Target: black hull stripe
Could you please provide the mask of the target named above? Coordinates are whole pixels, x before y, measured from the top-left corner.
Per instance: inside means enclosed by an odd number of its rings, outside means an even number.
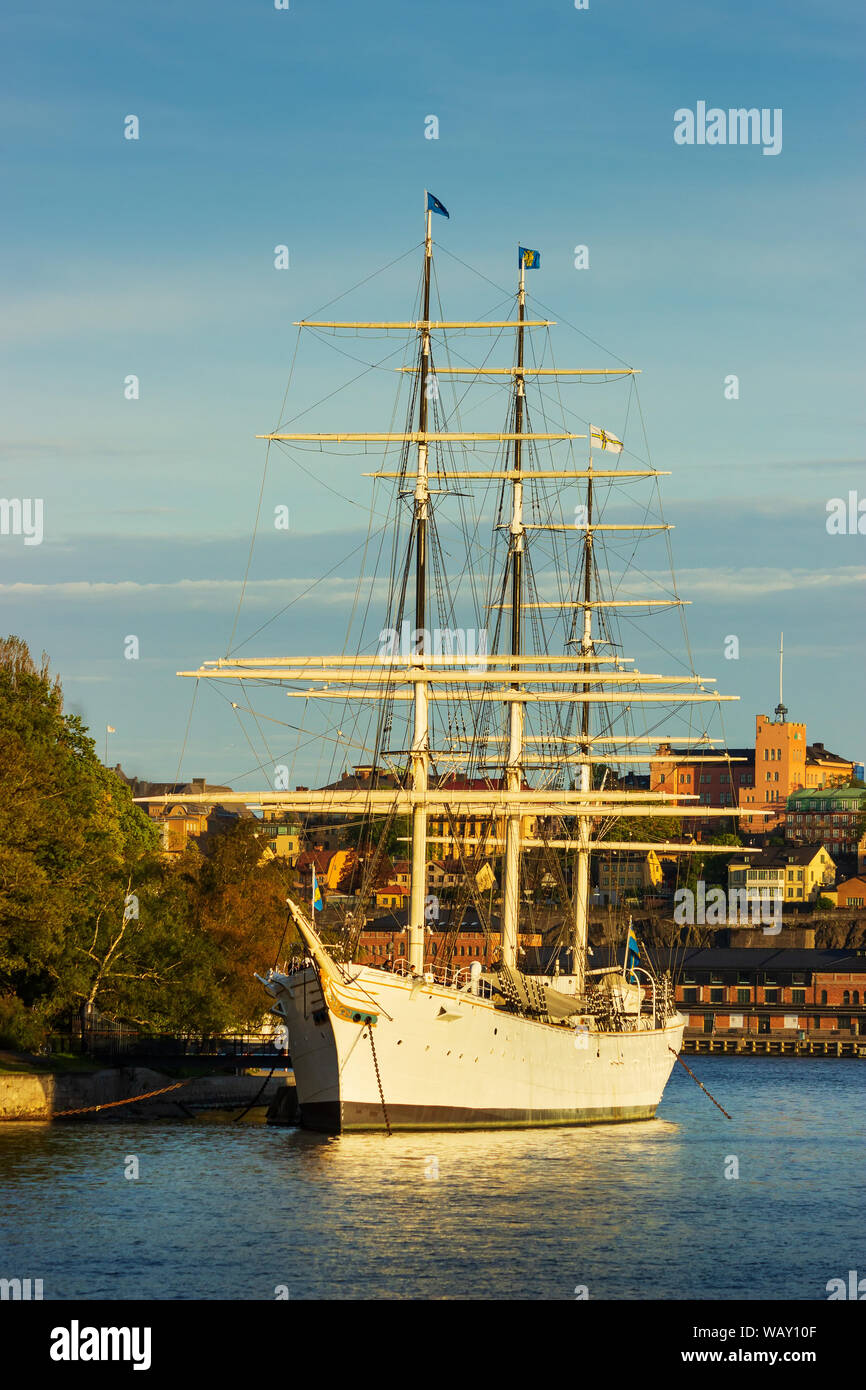
[[[573,1110],[473,1109],[464,1107],[399,1105],[388,1104],[388,1115],[392,1129],[415,1130],[449,1129],[456,1130],[569,1126],[651,1120],[655,1114],[656,1105],[588,1108]],[[301,1123],[304,1128],[329,1133],[369,1130],[385,1131],[385,1122],[380,1105],[357,1102],[317,1102],[301,1106]]]

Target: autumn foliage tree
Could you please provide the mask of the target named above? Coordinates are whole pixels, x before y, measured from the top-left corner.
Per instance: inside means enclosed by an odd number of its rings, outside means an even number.
[[[285,871],[275,864],[265,864],[255,822],[242,822],[218,840],[212,859],[204,859],[195,848],[170,865],[161,855],[158,830],[146,813],[133,803],[128,786],[101,763],[81,719],[64,711],[62,691],[45,658],[37,666],[21,638],[0,640],[0,1043],[31,1048],[43,1033],[78,1015],[84,1028],[93,1011],[158,1032],[211,1033],[261,1020],[267,1000],[253,974],[273,963],[285,922]]]

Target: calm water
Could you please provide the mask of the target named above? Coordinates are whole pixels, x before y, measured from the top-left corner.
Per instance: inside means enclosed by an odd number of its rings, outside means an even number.
[[[323,1137],[259,1126],[223,1124],[0,1125],[0,1276],[43,1278],[45,1299],[146,1298],[273,1299],[276,1285],[287,1285],[290,1298],[573,1298],[576,1285],[587,1285],[590,1298],[826,1299],[826,1280],[865,1266],[863,1146],[866,1111],[866,1066],[856,1061],[713,1058],[693,1058],[695,1071],[734,1117],[727,1121],[678,1066],[655,1122],[585,1129],[469,1134]],[[139,1181],[122,1176],[127,1154],[140,1159]],[[728,1155],[739,1159],[739,1179],[723,1176]]]

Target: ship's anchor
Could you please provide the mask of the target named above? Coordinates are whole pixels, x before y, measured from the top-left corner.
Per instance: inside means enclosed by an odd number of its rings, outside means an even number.
[[[388,1137],[391,1137],[392,1133],[381,1081],[372,1026],[370,1026],[368,1031],[370,1040],[375,1072],[379,1094]]]

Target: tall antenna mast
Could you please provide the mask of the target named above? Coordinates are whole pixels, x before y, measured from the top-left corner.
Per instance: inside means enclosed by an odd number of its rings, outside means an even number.
[[[777,722],[784,722],[788,712],[786,707],[783,702],[783,632],[780,636],[779,667],[779,702],[775,711]]]

